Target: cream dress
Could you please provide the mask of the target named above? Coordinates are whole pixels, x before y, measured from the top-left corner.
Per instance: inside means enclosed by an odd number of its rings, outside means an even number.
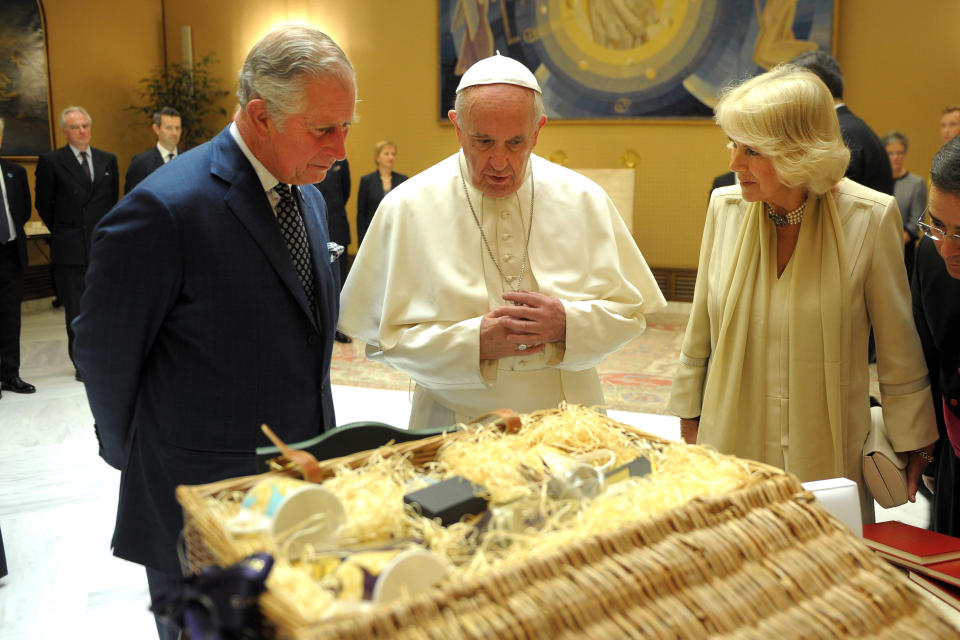
[[[738,185],[715,190],[710,201],[702,244],[694,301],[671,394],[670,411],[683,418],[701,417],[698,442],[712,445],[724,452],[782,467],[806,481],[842,476],[855,480],[860,486],[864,521],[873,521],[873,501],[862,491],[861,450],[870,426],[869,397],[868,337],[872,324],[877,346],[877,365],[884,419],[895,451],[911,451],[935,442],[937,435],[926,370],[912,315],[909,290],[902,264],[902,223],[895,199],[845,179],[832,197],[835,214],[827,217],[828,203],[821,199],[809,206],[794,254],[779,281],[776,277],[776,238],[772,223],[764,218],[760,223],[748,216],[758,210],[742,199]],[[764,291],[744,291],[746,298],[765,301],[761,307],[736,311],[736,303],[724,307],[738,265],[755,250],[740,243],[752,223],[759,229],[760,257],[754,264],[767,264],[766,275],[755,280]],[[835,359],[825,363],[818,344],[795,344],[790,359],[792,332],[807,334],[821,320],[832,328],[823,331],[822,343],[832,345]],[[798,267],[798,256],[829,250],[818,245],[834,232],[835,272],[821,274],[816,259]],[[835,290],[834,305],[825,304],[820,292]],[[799,403],[790,397],[827,398],[824,402]],[[807,373],[790,378],[791,367]],[[826,230],[823,236],[813,235],[821,227]]]

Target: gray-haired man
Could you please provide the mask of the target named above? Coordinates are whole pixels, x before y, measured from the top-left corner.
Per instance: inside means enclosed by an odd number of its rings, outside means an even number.
[[[232,124],[211,140],[147,177],[98,226],[81,314],[76,323],[76,359],[83,374],[104,460],[123,471],[113,549],[117,556],[146,566],[152,595],[177,587],[180,570],[175,543],[184,523],[174,493],[176,485],[205,483],[255,472],[253,451],[264,442],[259,426],[265,423],[289,442],[311,438],[336,425],[328,373],[338,310],[337,282],[330,263],[324,201],[312,183],[320,182],[332,164],[345,156],[344,141],[355,113],[356,87],[353,68],[341,49],[326,35],[310,27],[286,26],[268,34],[251,49],[240,72],[239,106]]]

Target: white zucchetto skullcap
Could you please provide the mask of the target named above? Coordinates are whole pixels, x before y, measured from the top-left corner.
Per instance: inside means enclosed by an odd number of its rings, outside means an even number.
[[[497,51],[495,55],[476,62],[464,73],[458,86],[456,94],[471,86],[497,84],[511,84],[531,89],[539,93],[543,93],[533,73],[519,61],[502,55]]]

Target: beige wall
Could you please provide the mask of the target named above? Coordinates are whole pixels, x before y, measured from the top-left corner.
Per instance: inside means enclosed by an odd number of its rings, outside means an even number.
[[[316,0],[165,0],[167,50],[171,60],[180,60],[180,25],[191,25],[195,59],[210,51],[217,53],[225,88],[234,89],[237,69],[250,45],[274,24],[307,21],[327,31],[343,46],[357,69],[360,91],[359,120],[350,133],[348,151],[355,191],[360,175],[373,170],[372,147],[377,140],[389,137],[399,144],[398,170],[412,175],[457,149],[452,127],[437,122],[437,13],[435,0],[331,2]],[[898,0],[839,0],[838,57],[847,77],[847,103],[881,135],[896,127],[912,138],[907,166],[923,174],[940,143],[937,130],[939,111],[946,103],[960,102],[960,41],[954,36],[960,20],[960,2],[908,3]],[[549,123],[539,138],[538,152],[545,157],[558,150],[565,151],[571,167],[616,167],[627,149],[640,155],[635,235],[649,262],[654,266],[695,267],[705,205],[711,178],[727,169],[723,136],[711,124],[670,123],[567,124]],[[132,3],[119,0],[45,0],[54,109],[68,102],[81,102],[94,114],[94,145],[117,152],[123,172],[131,155],[150,145],[150,135],[145,123],[142,129],[122,107],[135,102],[136,81],[161,62],[160,31],[161,1]],[[355,194],[348,204],[349,215],[355,215]]]

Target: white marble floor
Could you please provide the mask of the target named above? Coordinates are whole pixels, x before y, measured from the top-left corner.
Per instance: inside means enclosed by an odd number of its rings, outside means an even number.
[[[99,459],[83,385],[75,380],[67,355],[62,311],[51,309],[49,299],[25,304],[22,341],[22,377],[38,387],[37,394],[23,395],[5,392],[0,400],[0,525],[4,539],[9,575],[0,580],[0,640],[34,640],[50,638],[145,639],[157,637],[152,617],[147,611],[148,599],[143,568],[112,557],[109,547],[115,514],[119,474]],[[335,386],[334,397],[339,424],[359,420],[377,420],[401,426],[406,424],[410,404],[406,392]],[[626,412],[610,412],[615,418],[670,439],[679,438],[679,427],[675,418]],[[926,527],[928,507],[918,503],[887,512],[878,509],[879,519],[895,518]]]

